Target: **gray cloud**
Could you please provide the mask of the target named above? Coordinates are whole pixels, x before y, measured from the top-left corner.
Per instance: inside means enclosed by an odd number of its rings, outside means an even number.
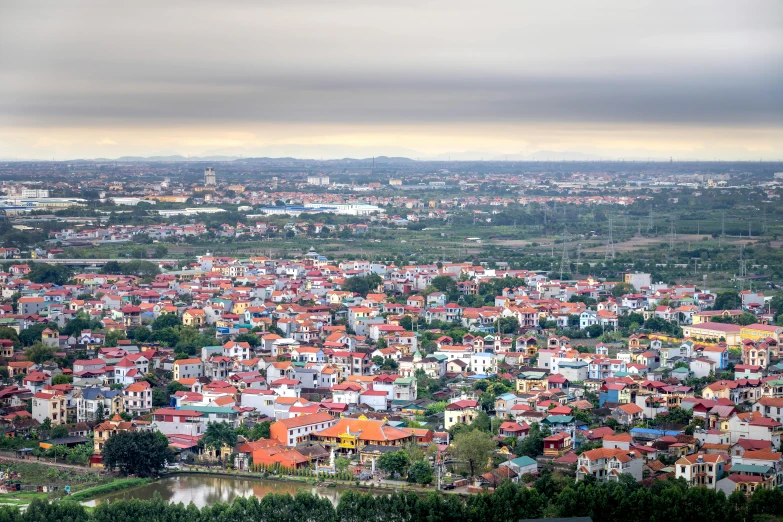
[[[783,4],[775,1],[737,2],[635,2],[611,1],[530,3],[511,0],[494,2],[240,2],[225,6],[210,2],[134,3],[120,7],[96,2],[3,4],[0,8],[0,125],[53,127],[72,126],[279,122],[372,124],[475,123],[665,123],[709,126],[750,125],[779,127],[783,117],[783,96],[779,95],[783,76]]]

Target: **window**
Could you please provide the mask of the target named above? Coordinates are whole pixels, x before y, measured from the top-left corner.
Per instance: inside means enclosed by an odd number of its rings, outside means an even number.
[[[686,468],[685,466],[681,466],[681,471],[680,469],[681,473],[685,474],[684,473],[686,472]]]

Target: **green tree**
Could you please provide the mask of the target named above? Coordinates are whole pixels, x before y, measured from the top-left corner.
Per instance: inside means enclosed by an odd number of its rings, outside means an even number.
[[[741,308],[741,300],[738,294],[735,290],[726,290],[717,293],[714,305],[713,306],[713,310],[733,310]]]
[[[518,330],[520,325],[518,319],[515,317],[503,317],[498,320],[499,330],[499,334],[505,334],[514,333]]]
[[[621,297],[626,294],[631,294],[636,292],[636,289],[629,283],[622,282],[615,285],[612,289],[612,295],[615,297]]]
[[[65,384],[69,384],[73,382],[73,376],[62,374],[58,374],[52,378],[51,383],[53,385]]]
[[[152,403],[153,407],[166,407],[169,403],[169,398],[166,392],[163,388],[154,388],[152,391]]]
[[[153,476],[158,474],[172,457],[167,437],[160,432],[143,430],[145,431],[122,431],[109,438],[104,447],[102,454],[104,463],[107,469],[119,468],[120,472],[125,475],[131,474],[143,477]]]
[[[56,439],[61,438],[68,437],[70,432],[67,426],[62,424],[60,424],[53,427],[50,432],[49,437],[51,439]]]
[[[548,428],[542,426],[538,423],[535,422],[530,425],[530,430],[527,437],[518,444],[515,449],[517,454],[521,456],[526,456],[534,458],[543,454],[544,444],[544,438],[551,434]]]
[[[431,280],[430,284],[438,291],[442,292],[449,295],[457,291],[457,283],[452,277],[448,276],[437,276]]]
[[[396,474],[403,475],[410,463],[410,459],[406,452],[399,450],[398,451],[385,453],[378,458],[378,465],[380,469],[390,474]]]
[[[167,313],[168,314],[159,315],[150,325],[153,331],[161,330],[165,328],[177,328],[181,326],[182,322],[180,318],[177,314]]]
[[[382,278],[376,274],[371,274],[366,276],[357,276],[346,278],[342,285],[342,290],[360,294],[361,296],[365,296],[369,293],[373,292],[376,288],[382,284]]]
[[[470,425],[471,428],[485,432],[491,432],[491,420],[488,414],[484,411],[480,411],[474,418]]]
[[[3,326],[5,327],[0,327],[0,339],[7,339],[12,341],[17,348],[20,344],[20,339],[16,331],[12,328]]]
[[[250,432],[250,440],[269,439],[271,436],[270,429],[271,425],[271,421],[265,421],[261,422],[254,424],[252,429]]]
[[[219,455],[222,448],[225,446],[232,448],[236,445],[237,439],[236,433],[229,423],[221,422],[209,422],[202,439],[205,447],[209,448]]]
[[[177,381],[173,381],[167,385],[166,389],[167,395],[173,395],[180,391],[186,392],[190,389]]]
[[[490,433],[477,430],[471,430],[456,434],[453,442],[454,450],[454,455],[457,460],[461,460],[467,463],[470,471],[470,476],[475,476],[476,471],[483,471],[488,467],[492,453],[497,447],[497,446]]]
[[[42,341],[42,331],[53,325],[38,323],[40,324],[35,324],[21,331],[19,335],[19,340],[23,346],[30,346]]]
[[[105,335],[104,346],[109,347],[115,347],[119,345],[119,340],[123,340],[127,338],[125,332],[117,329],[113,329],[108,331]]]
[[[339,457],[335,459],[335,468],[339,473],[343,473],[347,471],[351,463],[350,459],[343,457]]]
[[[32,269],[27,275],[28,279],[35,283],[44,284],[49,283],[60,286],[68,282],[73,277],[73,272],[67,265],[53,265],[45,263],[36,263]]]
[[[55,353],[54,349],[39,342],[25,348],[24,354],[26,359],[37,364],[41,364],[52,359]]]
[[[259,337],[252,333],[244,333],[246,334],[241,334],[235,337],[234,340],[236,342],[246,342],[253,348],[259,345],[261,341]]]
[[[422,460],[418,460],[412,464],[408,470],[408,482],[416,483],[424,485],[429,484],[433,481],[433,472],[432,468],[428,462]]]

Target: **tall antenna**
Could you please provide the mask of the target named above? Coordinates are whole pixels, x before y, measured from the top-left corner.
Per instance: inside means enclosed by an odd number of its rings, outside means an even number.
[[[676,231],[674,221],[674,217],[670,215],[670,233],[669,246],[669,250],[674,250],[674,246],[676,238]]]
[[[652,203],[649,210],[648,223],[647,228],[647,232],[651,232],[653,229],[653,210]]]
[[[581,255],[582,245],[580,242],[577,246],[577,261],[576,266],[577,272],[581,274]]]
[[[613,241],[613,219],[611,216],[609,219],[609,237],[606,249],[605,259],[615,259],[615,253]]]
[[[563,250],[561,258],[560,271],[560,280],[562,281],[564,272],[570,272],[570,261],[568,251],[568,236],[567,229],[564,229],[563,238]]]

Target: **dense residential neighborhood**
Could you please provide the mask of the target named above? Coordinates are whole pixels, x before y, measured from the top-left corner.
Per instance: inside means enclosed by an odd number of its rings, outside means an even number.
[[[242,470],[279,468],[336,474],[349,468],[366,479],[412,475],[419,463],[429,471],[421,482],[470,493],[493,490],[504,480],[528,484],[542,472],[555,470],[581,480],[647,482],[669,477],[682,478],[690,485],[746,495],[783,485],[783,364],[779,347],[783,334],[762,294],[713,293],[690,285],[671,286],[652,282],[649,274],[627,273],[624,281],[555,280],[543,272],[500,269],[466,263],[398,266],[359,260],[333,262],[312,249],[300,258],[277,260],[261,256],[243,259],[203,255],[185,269],[159,271],[144,277],[103,273],[77,273],[60,283],[30,281],[31,266],[13,263],[0,276],[7,303],[0,310],[5,385],[0,391],[5,437],[38,437],[34,454],[45,455],[58,445],[75,455],[77,446],[87,448],[84,459],[93,467],[103,467],[103,449],[119,432],[161,432],[181,463],[212,462]],[[214,443],[217,424],[234,433]],[[389,465],[394,453],[405,453],[406,465]],[[736,308],[716,308],[716,301],[736,304]]]

